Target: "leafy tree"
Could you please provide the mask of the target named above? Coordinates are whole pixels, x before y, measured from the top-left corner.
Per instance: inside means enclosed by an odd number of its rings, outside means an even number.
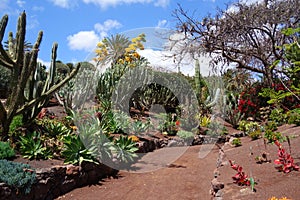
[[[173,43],[179,43],[185,41],[183,45],[179,49],[183,52],[198,55],[203,53],[213,55],[211,64],[215,66],[228,63],[235,63],[237,68],[245,69],[262,75],[263,79],[271,86],[273,82],[273,79],[277,72],[282,73],[282,68],[273,65],[274,61],[283,59],[284,53],[278,48],[292,39],[289,35],[282,34],[281,29],[297,27],[300,17],[300,2],[297,0],[267,0],[249,4],[244,1],[235,3],[230,7],[225,10],[219,9],[214,17],[209,15],[201,21],[188,13],[180,6],[174,11],[174,15],[178,22],[177,29],[184,37],[177,40],[173,40]]]
[[[285,44],[280,47],[279,48],[283,51],[284,55],[282,60],[277,60],[274,62],[274,66],[283,65],[283,74],[277,79],[279,83],[278,83],[271,88],[264,88],[262,93],[260,93],[261,96],[271,98],[268,102],[269,104],[273,104],[277,106],[283,107],[285,110],[296,107],[299,107],[300,103],[300,79],[299,81],[300,73],[300,39],[299,35],[300,31],[300,28],[293,29],[289,28],[282,31],[286,35],[294,37],[294,41],[290,43]],[[288,106],[289,101],[292,105]]]

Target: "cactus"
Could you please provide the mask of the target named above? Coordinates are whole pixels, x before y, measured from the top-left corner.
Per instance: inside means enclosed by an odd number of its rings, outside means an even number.
[[[202,90],[201,85],[201,79],[200,66],[198,58],[195,63],[195,91],[199,104],[201,104],[201,94]]]
[[[232,93],[231,92],[228,96],[224,95],[223,98],[223,105],[221,111],[223,116],[225,120],[233,126],[233,128],[237,128],[239,126],[239,122],[243,119],[244,115],[238,109],[238,102],[236,96]]]
[[[11,70],[11,75],[9,96],[5,104],[0,101],[0,119],[2,126],[2,139],[7,137],[10,123],[15,115],[23,114],[27,117],[31,119],[35,117],[40,109],[45,106],[48,100],[53,93],[60,88],[72,78],[76,75],[81,65],[78,65],[70,74],[70,75],[58,83],[54,83],[55,71],[55,64],[57,48],[58,44],[54,43],[52,50],[52,57],[50,69],[46,80],[44,84],[39,79],[38,73],[39,73],[41,69],[37,62],[38,53],[43,34],[42,30],[39,33],[37,39],[32,49],[28,51],[24,51],[26,27],[26,14],[24,12],[19,16],[15,43],[13,37],[13,33],[9,32],[8,45],[8,51],[5,51],[3,47],[2,42],[8,21],[8,15],[4,15],[0,23],[0,64],[5,67]]]
[[[76,110],[83,109],[83,108],[85,101],[93,101],[95,98],[96,93],[95,95],[96,86],[94,83],[96,82],[98,78],[98,74],[96,69],[93,64],[92,64],[88,62],[82,62],[80,63],[81,67],[75,78],[70,81],[63,87],[58,91],[55,93],[56,97],[61,105],[64,106],[65,111],[68,115],[72,115],[72,111]]]

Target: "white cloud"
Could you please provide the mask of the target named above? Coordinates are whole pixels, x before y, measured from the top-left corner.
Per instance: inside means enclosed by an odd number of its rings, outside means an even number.
[[[98,23],[97,22],[94,26],[94,29],[100,34],[100,38],[102,38],[106,37],[109,30],[113,29],[117,29],[123,26],[122,25],[122,24],[116,20],[109,19],[107,20],[102,24]]]
[[[240,3],[246,3],[244,4],[249,5],[257,3],[261,3],[264,1],[262,0],[239,0]],[[238,10],[238,9],[235,5],[231,5],[227,10],[228,13],[233,12],[237,12]]]
[[[167,7],[169,5],[170,1],[171,0],[157,0],[154,4],[155,6],[160,7]]]
[[[33,6],[32,9],[34,11],[44,11],[44,7],[40,6]]]
[[[47,62],[39,58],[36,60],[41,63],[43,65],[45,65],[47,69],[49,69],[51,62]]]
[[[153,6],[161,7],[165,7],[169,4],[170,0],[83,0],[83,2],[87,4],[92,3],[99,6],[104,9],[111,6],[115,6],[123,4],[127,4],[144,3],[152,3],[155,5]]]
[[[184,58],[180,64],[174,62],[174,58],[172,56],[172,52],[168,51],[161,50],[145,49],[146,50],[138,51],[140,55],[146,58],[147,58],[150,63],[151,66],[155,68],[163,71],[167,71],[178,72],[178,70],[184,74],[189,76],[193,76],[195,72],[194,71],[194,67],[195,61],[192,59],[188,58]],[[213,74],[213,72],[209,66],[209,63],[211,59],[207,56],[201,56],[197,59],[199,59],[200,65],[200,69],[202,76],[207,76],[211,74]]]
[[[109,19],[105,21],[104,20],[103,24],[97,23],[94,26],[94,30],[88,31],[81,31],[75,34],[71,35],[67,37],[68,42],[68,46],[69,46],[71,50],[83,50],[89,52],[93,51],[96,47],[97,43],[107,36],[109,31],[112,29],[116,29],[121,27],[123,25],[116,20]]]
[[[50,0],[53,4],[54,2],[54,5],[64,8],[69,8],[76,7],[77,5],[77,1],[75,0]]]
[[[71,50],[84,50],[88,52],[90,52],[94,50],[97,44],[100,40],[99,36],[94,32],[96,31],[81,31],[73,35],[68,36],[67,38],[68,42],[68,46],[69,46]]]
[[[158,24],[157,24],[156,28],[164,28],[167,24],[167,20],[159,20]]]
[[[17,0],[17,2],[16,2],[18,6],[22,8],[25,4],[26,2],[21,0]]]

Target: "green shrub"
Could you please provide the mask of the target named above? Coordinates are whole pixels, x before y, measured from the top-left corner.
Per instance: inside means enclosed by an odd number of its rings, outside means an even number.
[[[277,124],[277,123],[273,121],[269,121],[265,124],[264,129],[264,130],[268,130],[275,131],[278,129]]]
[[[242,145],[240,138],[234,138],[232,141],[232,146],[233,144],[236,148],[237,147]]]
[[[71,129],[70,129],[65,125],[62,122],[48,119],[45,119],[42,126],[44,127],[47,134],[51,137],[55,137],[60,136],[67,135],[71,133]]]
[[[282,125],[282,124],[286,123],[286,115],[284,114],[284,110],[281,108],[276,108],[272,110],[270,115],[269,117],[270,121],[276,122],[278,126]]]
[[[300,109],[295,109],[293,110],[292,110],[287,113],[288,123],[289,124],[294,124],[298,126],[300,126]]]
[[[11,133],[15,131],[16,131],[17,128],[22,126],[23,124],[22,119],[23,121],[23,117],[22,115],[18,115],[14,117],[9,127],[9,132]]]
[[[136,120],[132,123],[131,124],[131,128],[133,132],[133,134],[137,134],[136,135],[146,132],[149,128],[151,124],[151,122],[150,121],[144,122],[140,120]]]
[[[253,121],[248,122],[248,121],[243,120],[241,121],[240,121],[238,129],[239,130],[243,131],[246,135],[248,135],[253,132],[256,131],[257,131],[261,130],[261,126],[256,122],[251,122]]]
[[[38,133],[34,131],[34,132],[26,134],[25,136],[20,136],[20,142],[19,140],[20,147],[20,151],[22,155],[24,158],[33,159],[47,159],[52,158],[53,155],[49,148],[48,148],[44,146],[43,145],[40,135],[40,133]]]
[[[253,131],[249,133],[249,138],[250,136],[252,140],[255,140],[260,138],[261,136],[261,131],[260,130],[256,130],[254,131]]]
[[[269,143],[274,143],[275,140],[281,141],[281,142],[285,140],[285,137],[279,132],[274,132],[270,130],[265,130],[264,138],[266,138],[267,139]]]
[[[14,188],[18,191],[22,192],[26,194],[30,192],[32,184],[34,184],[36,179],[36,174],[34,170],[32,170],[30,166],[26,164],[20,163],[4,160],[0,160],[0,182],[3,182],[10,186]]]
[[[178,136],[183,139],[186,140],[190,141],[194,139],[194,133],[189,131],[180,130],[177,132],[177,136]]]
[[[15,152],[11,146],[10,146],[9,142],[1,142],[0,140],[0,160],[3,159],[7,159],[11,158],[15,156]]]

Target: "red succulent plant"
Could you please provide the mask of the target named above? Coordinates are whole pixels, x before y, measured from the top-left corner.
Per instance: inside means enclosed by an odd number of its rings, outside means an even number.
[[[250,186],[250,179],[247,177],[249,176],[244,173],[246,172],[243,172],[243,168],[239,165],[233,163],[233,161],[229,160],[229,162],[232,168],[233,169],[237,171],[237,174],[236,174],[231,178],[235,181],[233,182],[241,186],[247,185],[245,186]]]
[[[278,171],[283,171],[284,173],[288,173],[293,170],[299,170],[299,166],[298,165],[294,163],[294,159],[292,157],[289,153],[287,153],[278,140],[275,140],[275,143],[278,148],[278,157],[280,157],[273,162],[278,165],[281,165],[276,168],[280,170]]]

